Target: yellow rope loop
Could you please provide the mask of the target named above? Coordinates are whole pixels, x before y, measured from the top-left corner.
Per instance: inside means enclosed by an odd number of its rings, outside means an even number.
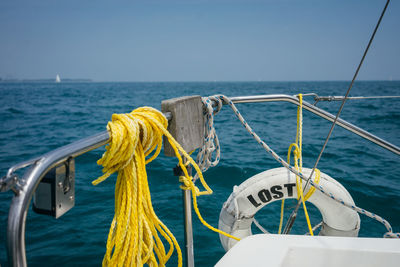
[[[115,190],[115,213],[107,239],[106,250],[103,260],[103,266],[141,266],[145,264],[152,266],[164,266],[176,248],[178,256],[178,266],[182,266],[182,255],[181,250],[174,236],[155,214],[152,204],[145,165],[157,157],[160,152],[162,144],[162,136],[167,133],[170,142],[174,143],[182,154],[189,157],[166,130],[168,122],[162,113],[152,108],[144,107],[135,110],[128,114],[112,114],[112,121],[108,123],[107,128],[110,133],[110,142],[98,164],[103,166],[103,175],[91,183],[95,185],[105,180],[114,172],[118,172]],[[168,243],[169,249],[167,253],[161,237]]]
[[[299,105],[297,111],[296,143],[291,143],[288,150],[287,161],[290,165],[290,156],[293,152],[294,163],[295,169],[300,172],[302,171],[302,164],[303,166],[302,157],[302,102],[302,94],[298,94],[299,101]],[[305,202],[310,198],[315,191],[315,187],[311,187],[309,191],[308,191],[304,197],[303,192],[302,179],[296,175],[296,186],[298,199],[301,199],[306,219],[310,234],[313,235],[311,224]],[[282,200],[280,221],[278,230],[278,234],[280,234],[282,229],[283,218],[284,212],[284,200]],[[314,182],[319,184],[320,176],[320,171],[317,169],[315,169],[315,177]],[[292,153],[292,148],[294,149]]]
[[[192,194],[193,206],[195,212],[202,224],[211,230],[238,241],[240,241],[240,239],[227,233],[212,226],[205,221],[202,216],[198,208],[197,201],[197,196],[204,194],[204,192],[200,192],[199,188],[195,185],[193,181],[193,177],[181,176],[180,175],[179,180],[180,182],[184,184],[179,187],[183,190],[191,190]],[[188,166],[190,162],[188,161],[183,165],[186,167]],[[206,194],[212,194],[212,190],[211,193],[207,192],[206,190]],[[194,151],[194,150],[189,153],[190,156]]]
[[[188,178],[184,176],[179,176],[179,181],[185,184],[181,186],[181,189],[186,190],[191,190],[192,193],[193,205],[195,212],[202,224],[211,230],[233,239],[240,241],[240,239],[225,232],[212,226],[205,221],[200,212],[197,203],[197,196],[201,195],[202,191],[201,193],[198,188],[194,183],[192,177]]]

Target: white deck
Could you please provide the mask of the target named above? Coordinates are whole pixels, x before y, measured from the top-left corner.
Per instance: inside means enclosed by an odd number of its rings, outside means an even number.
[[[242,240],[226,253],[222,259],[216,265],[217,267],[238,266],[277,266],[294,267],[302,266],[306,267],[319,266],[327,267],[340,266],[362,267],[373,266],[391,266],[396,267],[400,266],[400,240],[396,239],[370,238],[333,237],[319,236],[313,237],[309,236],[264,234],[250,236]]]

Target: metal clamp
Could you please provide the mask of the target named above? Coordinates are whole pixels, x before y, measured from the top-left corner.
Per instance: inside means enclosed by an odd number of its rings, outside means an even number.
[[[10,175],[12,176],[4,176],[1,178],[0,179],[0,192],[5,192],[9,190],[13,190],[16,185],[17,185],[18,181],[18,176],[15,174]]]
[[[1,178],[0,179],[0,192],[5,192],[9,190],[12,190],[16,195],[20,191],[23,184],[21,179],[14,173],[19,169],[21,169],[29,166],[41,159],[39,158],[35,158],[18,164],[13,166],[8,170],[6,175]]]

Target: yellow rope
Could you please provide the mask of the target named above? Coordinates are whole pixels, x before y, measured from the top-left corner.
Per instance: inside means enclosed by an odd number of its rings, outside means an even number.
[[[294,148],[293,152],[295,169],[300,172],[302,172],[302,94],[299,94],[299,105],[297,111],[297,123],[296,138],[296,142],[290,145],[288,150],[287,161],[290,165],[290,156],[293,148]],[[310,221],[305,202],[310,198],[315,191],[315,187],[311,187],[305,196],[303,196],[302,179],[296,175],[296,186],[298,195],[298,199],[301,199],[306,219],[310,234],[313,236],[313,233]],[[280,221],[279,225],[278,234],[281,234],[282,226],[283,222],[284,208],[284,198],[281,204],[281,210]],[[315,178],[314,182],[318,185],[320,178],[320,171],[317,169],[315,169]]]
[[[282,198],[281,205],[280,221],[279,225],[278,234],[281,234],[282,227],[283,223],[284,207],[285,200],[283,199]]]
[[[186,179],[190,179],[186,167],[183,163],[182,156],[194,167],[205,190],[201,192],[198,188],[192,190],[196,195],[211,194],[212,190],[207,185],[198,166],[193,160],[174,139],[167,130],[168,121],[162,113],[150,107],[143,107],[135,110],[128,114],[112,114],[112,121],[108,123],[107,128],[110,133],[110,143],[106,146],[106,150],[102,157],[97,163],[103,166],[103,175],[92,182],[95,186],[115,172],[118,172],[115,193],[115,213],[108,236],[105,255],[103,259],[103,266],[141,266],[145,264],[152,266],[164,266],[173,253],[175,246],[178,256],[178,266],[182,266],[182,254],[178,243],[173,235],[157,216],[152,206],[145,165],[157,157],[160,152],[162,144],[162,136],[165,135],[175,152]],[[170,246],[167,253],[161,238],[162,236]],[[154,150],[154,154],[149,156]]]
[[[233,239],[240,241],[240,239],[227,233],[212,226],[207,223],[203,218],[198,208],[197,202],[198,190],[193,181],[193,177],[188,178],[184,176],[180,176],[178,180],[184,184],[179,187],[183,190],[191,190],[192,194],[193,202],[193,207],[198,217],[202,224],[211,230]],[[187,166],[189,162],[185,162],[185,166]],[[190,156],[194,151],[194,150],[189,153]]]
[[[240,239],[227,233],[216,228],[207,223],[202,217],[198,208],[197,201],[197,196],[199,196],[199,191],[197,187],[195,185],[191,177],[180,176],[180,180],[183,184],[180,189],[187,190],[191,190],[192,194],[193,202],[193,207],[198,217],[202,224],[211,230],[233,239],[240,241]]]

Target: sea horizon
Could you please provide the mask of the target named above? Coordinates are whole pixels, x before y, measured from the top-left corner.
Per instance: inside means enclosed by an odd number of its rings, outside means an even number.
[[[63,78],[60,83],[78,83],[82,82],[95,83],[264,83],[262,82],[269,83],[267,82],[276,83],[283,83],[290,82],[288,83],[305,82],[351,82],[351,80],[306,80],[308,79],[300,80],[158,80],[154,81],[150,80],[121,80],[117,81],[111,80],[95,80],[88,78]],[[36,82],[55,83],[55,79],[47,78],[41,79],[12,79],[0,80],[1,83],[25,83]],[[354,82],[396,82],[400,81],[400,79],[396,79],[392,80],[389,79],[385,80],[373,79],[369,80],[365,79],[361,79]]]

